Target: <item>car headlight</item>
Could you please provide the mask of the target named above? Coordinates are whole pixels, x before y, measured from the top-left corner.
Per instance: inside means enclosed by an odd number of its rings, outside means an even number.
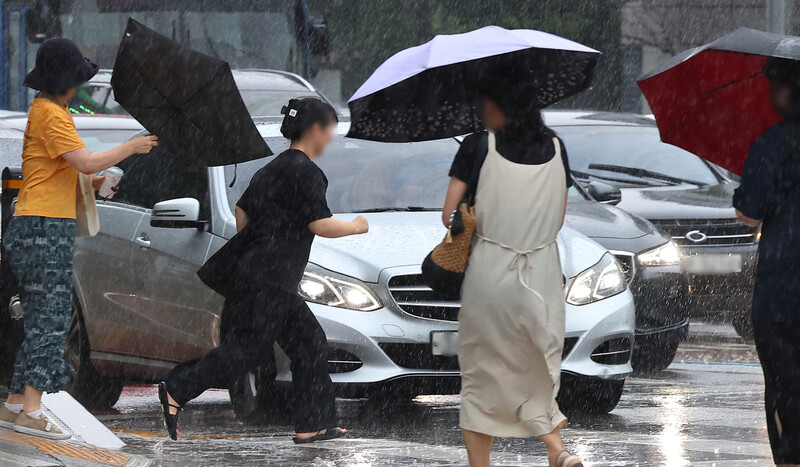
[[[638,260],[642,265],[649,266],[672,266],[680,264],[681,256],[680,250],[676,244],[671,241],[660,246],[644,252],[637,255]]]
[[[567,303],[574,305],[586,305],[618,294],[626,290],[627,283],[616,260],[611,254],[606,253],[598,263],[577,275],[572,282],[567,293]]]
[[[299,294],[304,300],[315,303],[358,311],[370,311],[381,308],[381,303],[369,289],[367,285],[355,279],[326,270],[313,264],[309,264],[299,284],[298,289]]]

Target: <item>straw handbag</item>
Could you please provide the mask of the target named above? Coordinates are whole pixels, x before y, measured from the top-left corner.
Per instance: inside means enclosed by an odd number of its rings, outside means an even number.
[[[482,136],[473,166],[464,200],[459,204],[458,209],[454,212],[450,227],[443,241],[430,252],[422,263],[422,274],[424,282],[436,292],[451,300],[456,300],[460,298],[461,289],[471,249],[472,239],[475,233],[476,223],[474,204],[476,196],[479,175],[488,150],[488,141],[486,135]]]
[[[431,251],[423,262],[422,267],[423,279],[433,290],[449,299],[460,299],[460,292],[464,277],[470,252],[472,239],[475,232],[476,222],[474,207],[469,206],[468,202],[462,202],[453,216],[452,222],[444,240]]]
[[[78,176],[76,199],[76,237],[92,237],[96,236],[100,229],[99,217],[95,201],[94,189],[92,185],[92,176],[80,173]]]

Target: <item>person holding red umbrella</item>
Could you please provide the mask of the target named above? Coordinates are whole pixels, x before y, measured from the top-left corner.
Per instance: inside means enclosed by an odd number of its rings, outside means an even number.
[[[740,187],[736,190],[733,201],[739,219],[748,225],[762,229],[752,311],[755,342],[765,379],[765,405],[769,438],[775,463],[779,465],[800,465],[800,339],[800,315],[797,311],[796,291],[800,281],[800,178],[800,61],[781,58],[768,58],[763,70],[770,84],[772,104],[784,121],[767,129],[751,147],[745,163]]]

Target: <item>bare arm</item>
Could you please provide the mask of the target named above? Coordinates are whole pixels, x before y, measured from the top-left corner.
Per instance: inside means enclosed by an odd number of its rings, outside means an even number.
[[[565,193],[564,198],[565,196],[564,208],[562,213],[561,226],[563,226],[566,212],[568,198],[569,196],[569,188]]]
[[[246,212],[237,205],[235,208],[235,214],[237,233],[244,229],[248,222],[249,222],[249,218]]]
[[[316,235],[328,238],[337,238],[346,236],[366,233],[368,230],[368,222],[363,216],[359,216],[351,222],[330,218],[326,218],[315,221],[308,224],[309,229]]]
[[[467,183],[464,182],[452,176],[449,184],[442,212],[442,221],[445,227],[450,228],[450,218],[453,212],[457,209],[459,204],[465,195],[468,187]]]
[[[762,222],[762,220],[758,219],[754,219],[746,216],[741,212],[737,209],[736,214],[739,220],[746,225],[747,225],[751,227],[758,227]]]
[[[106,151],[92,153],[85,147],[71,151],[61,155],[66,160],[76,169],[80,172],[88,175],[104,170],[115,165],[121,161],[134,154],[147,154],[154,147],[158,144],[156,136],[151,135],[134,138],[120,145]]]

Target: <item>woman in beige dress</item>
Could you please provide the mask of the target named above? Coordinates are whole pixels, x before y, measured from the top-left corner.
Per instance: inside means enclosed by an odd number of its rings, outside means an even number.
[[[567,191],[571,184],[565,150],[562,143],[544,123],[538,110],[515,113],[511,102],[506,105],[500,98],[485,97],[484,102],[484,124],[488,131],[471,135],[464,140],[450,171],[451,179],[443,212],[443,222],[448,226],[450,216],[467,191],[472,170],[480,170],[475,199],[477,225],[475,238],[462,289],[462,306],[459,316],[459,358],[462,374],[460,424],[472,467],[489,466],[493,437],[537,437],[546,444],[550,466],[581,467],[581,461],[564,450],[560,431],[567,423],[555,400],[559,389],[565,320],[563,277],[555,240],[563,222]]]

